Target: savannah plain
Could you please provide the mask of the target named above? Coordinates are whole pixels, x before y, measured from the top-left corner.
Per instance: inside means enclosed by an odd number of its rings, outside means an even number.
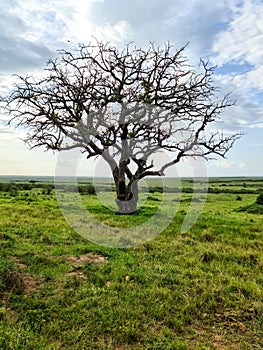
[[[263,178],[209,178],[208,194],[200,194],[198,201],[205,205],[195,224],[186,232],[181,232],[181,226],[192,199],[192,179],[183,179],[181,197],[173,188],[173,179],[170,180],[168,199],[172,205],[179,205],[176,215],[166,229],[152,240],[134,247],[114,248],[96,244],[84,239],[71,228],[62,214],[56,198],[52,179],[23,179],[1,178],[0,193],[0,348],[4,350],[52,350],[61,349],[70,350],[103,349],[107,350],[148,349],[204,350],[209,349],[263,349],[263,230],[262,226],[263,210]],[[131,227],[148,219],[155,213],[162,200],[162,190],[153,182],[148,194],[142,189],[140,195],[144,202],[136,215],[116,215],[98,199],[92,185],[83,181],[79,185],[82,200],[90,214],[98,220],[116,228]],[[107,185],[100,183],[100,191],[108,192]]]

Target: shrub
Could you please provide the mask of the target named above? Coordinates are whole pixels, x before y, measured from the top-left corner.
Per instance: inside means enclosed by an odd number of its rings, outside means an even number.
[[[10,187],[10,184],[8,183],[0,183],[0,191],[3,192],[8,192]]]
[[[79,193],[84,194],[92,195],[96,194],[96,191],[94,186],[90,184],[85,186],[80,186],[78,187]]]
[[[53,187],[49,185],[45,185],[42,190],[42,195],[50,195],[52,191]]]
[[[259,194],[256,200],[256,204],[263,205],[263,192]]]
[[[15,185],[11,185],[9,189],[9,192],[10,196],[14,197],[18,196],[19,192],[18,187]]]
[[[155,187],[150,187],[149,192],[149,193],[153,193],[158,192],[159,193],[163,193],[163,187],[159,186],[153,186]]]

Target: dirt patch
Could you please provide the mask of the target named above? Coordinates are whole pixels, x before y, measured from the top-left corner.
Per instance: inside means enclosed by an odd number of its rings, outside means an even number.
[[[238,336],[238,333],[235,333],[234,325],[226,323],[214,323],[211,319],[211,323],[212,329],[207,325],[198,324],[194,327],[195,331],[195,339],[191,339],[189,349],[193,350],[196,349],[197,345],[203,344],[207,345],[209,344],[213,350],[240,350],[246,348],[242,344],[242,337]]]
[[[103,264],[107,263],[107,258],[104,256],[96,254],[86,254],[88,255],[74,256],[70,256],[66,258],[67,263],[68,262],[75,267],[80,267],[84,265],[86,263]]]
[[[82,272],[82,268],[85,263],[102,265],[107,263],[107,258],[104,256],[97,254],[85,254],[87,255],[76,256],[72,256],[66,257],[65,261],[70,263],[73,267],[73,271],[68,272],[67,276],[74,276],[80,279],[85,279],[86,277],[83,271]]]
[[[44,278],[40,278],[40,277],[37,278],[33,276],[28,273],[26,273],[22,275],[22,279],[24,287],[24,294],[29,294],[36,291],[38,289],[42,287],[44,282]]]
[[[5,286],[5,290],[0,291],[0,305],[8,305],[10,297],[14,294],[19,295],[24,295],[32,293],[43,286],[44,282],[44,278],[39,277],[35,277],[28,273],[24,273],[23,271],[26,267],[26,265],[17,263],[16,265],[19,267],[19,270],[9,273],[5,280],[6,285]]]
[[[84,274],[81,270],[74,270],[76,271],[72,271],[68,273],[68,276],[76,276],[77,278],[84,279],[86,278]]]
[[[33,292],[37,289],[43,286],[44,280],[44,278],[40,277],[33,276],[30,274],[23,271],[24,270],[26,269],[27,265],[23,263],[16,257],[12,257],[12,261],[16,264],[19,269],[21,278],[21,282],[23,286],[23,294],[29,294]]]
[[[11,259],[19,268],[20,269],[22,270],[26,268],[28,266],[20,262],[20,260],[16,257],[11,257]]]
[[[226,339],[223,335],[219,335],[215,334],[213,337],[214,342],[213,343],[213,348],[217,350],[236,350],[240,349],[240,345],[242,344],[236,342],[232,342]]]

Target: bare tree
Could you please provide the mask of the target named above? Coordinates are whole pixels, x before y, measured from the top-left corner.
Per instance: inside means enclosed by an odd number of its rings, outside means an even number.
[[[220,99],[216,97],[212,77],[214,69],[201,60],[199,70],[193,71],[184,55],[185,46],[175,52],[169,43],[162,48],[150,44],[147,50],[128,45],[121,51],[107,43],[98,42],[81,47],[76,52],[60,51],[57,59],[49,61],[43,78],[25,77],[20,76],[19,81],[12,93],[5,99],[6,107],[10,116],[10,122],[28,128],[28,135],[25,141],[31,148],[43,146],[47,149],[60,151],[79,147],[89,158],[100,156],[110,165],[116,188],[116,200],[120,213],[132,213],[136,211],[138,196],[138,181],[147,176],[164,176],[166,169],[177,164],[185,157],[202,157],[208,160],[212,154],[224,157],[240,134],[227,135],[217,132],[207,132],[207,126],[219,119],[221,112],[233,104],[228,95]],[[171,152],[172,160],[157,166],[155,160],[160,151]]]

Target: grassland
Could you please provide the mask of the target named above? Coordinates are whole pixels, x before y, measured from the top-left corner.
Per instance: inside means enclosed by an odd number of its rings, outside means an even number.
[[[263,349],[263,250],[262,205],[255,205],[256,198],[263,189],[263,179],[220,178],[210,180],[208,196],[199,219],[189,231],[182,233],[181,226],[190,204],[191,198],[192,180],[185,180],[180,205],[175,218],[164,231],[153,240],[132,248],[119,249],[101,246],[89,242],[76,233],[67,223],[60,210],[51,183],[28,181],[13,182],[7,189],[7,180],[0,193],[0,349],[6,350],[105,349],[159,349],[191,349]],[[122,228],[147,219],[159,205],[161,193],[152,191],[149,196],[142,192],[143,205],[135,217],[117,216],[99,202],[95,194],[88,194],[83,190],[82,199],[91,214],[100,220],[117,228]],[[179,195],[171,190],[167,197],[171,203],[175,203]],[[173,188],[173,179],[169,187]]]

